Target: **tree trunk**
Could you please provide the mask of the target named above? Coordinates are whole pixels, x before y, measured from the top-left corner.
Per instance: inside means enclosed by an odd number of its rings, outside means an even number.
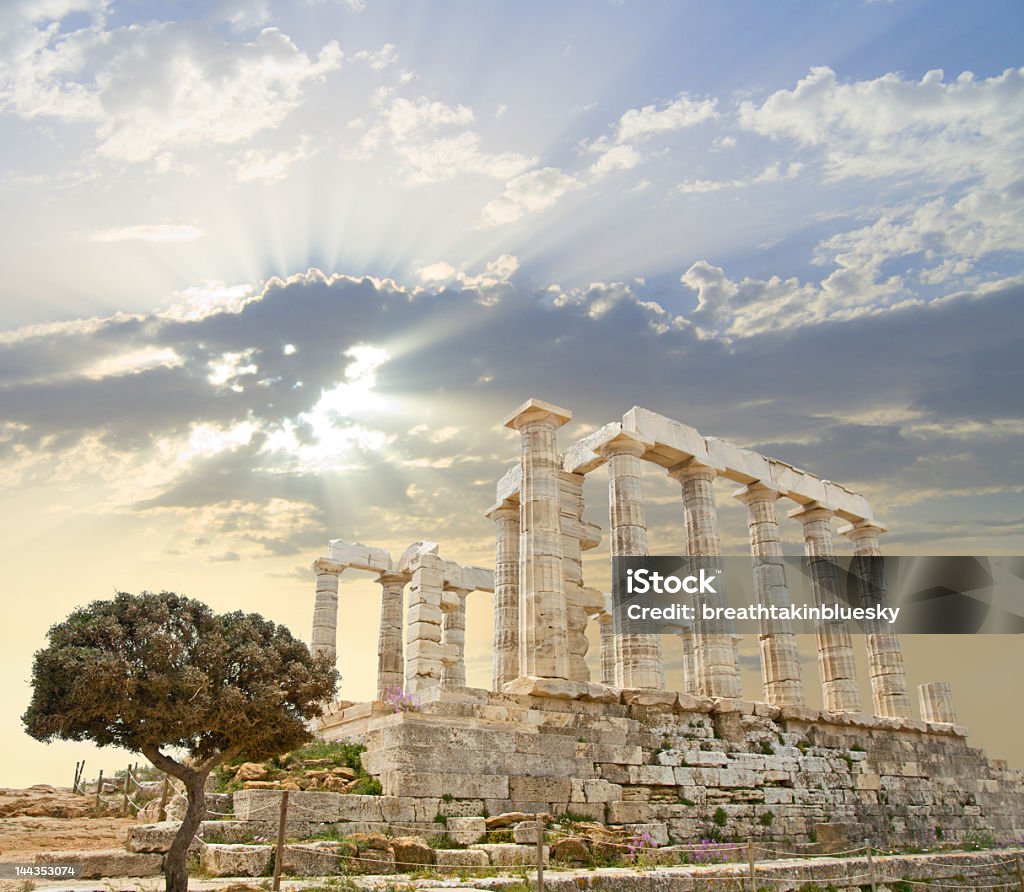
[[[207,779],[210,773],[208,768],[206,771],[191,771],[182,779],[186,787],[188,808],[180,827],[165,858],[164,864],[165,886],[166,892],[188,892],[188,874],[186,864],[187,852],[206,814],[205,789]]]

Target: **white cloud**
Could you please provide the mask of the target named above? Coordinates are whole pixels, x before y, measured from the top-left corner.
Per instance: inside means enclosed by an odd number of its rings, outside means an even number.
[[[326,43],[314,60],[298,49],[288,36],[269,27],[248,42],[227,41],[203,23],[154,23],[104,30],[102,17],[97,14],[92,24],[64,34],[56,28],[23,28],[15,51],[0,63],[0,106],[26,119],[45,117],[93,123],[99,143],[98,152],[105,157],[128,162],[145,161],[184,146],[243,143],[257,133],[277,126],[300,104],[305,86],[339,67],[342,54],[336,42]]]
[[[158,314],[162,317],[182,321],[195,321],[221,313],[239,313],[247,303],[256,298],[253,286],[249,284],[229,285],[219,281],[209,281],[187,288],[173,295],[172,303]]]
[[[759,184],[779,182],[796,178],[805,166],[802,162],[792,162],[784,167],[778,162],[769,165],[757,174],[747,178],[736,178],[729,180],[692,180],[681,183],[676,188],[679,193],[687,194],[717,192],[725,189],[736,188],[743,188]]]
[[[582,186],[579,180],[557,168],[548,167],[521,174],[508,182],[502,194],[489,202],[483,209],[484,226],[495,226],[514,223],[526,215],[550,208],[565,194]]]
[[[254,347],[244,351],[223,353],[218,358],[210,360],[208,364],[210,371],[207,377],[208,382],[216,387],[229,386],[234,392],[242,392],[243,386],[236,380],[241,377],[256,375],[259,367],[251,361],[255,351]]]
[[[282,150],[275,153],[254,149],[245,151],[242,155],[232,161],[238,181],[245,183],[258,181],[269,182],[276,182],[286,178],[291,167],[295,164],[309,158],[312,153],[309,148],[310,142],[309,138],[304,136],[293,150]]]
[[[383,70],[397,62],[398,56],[397,50],[394,44],[386,43],[379,50],[373,51],[365,50],[357,52],[352,56],[353,60],[367,63],[372,70],[378,71]]]
[[[617,145],[609,148],[601,154],[599,158],[590,166],[590,173],[596,178],[600,178],[614,171],[634,169],[641,161],[642,157],[636,149],[629,145]]]
[[[182,242],[193,241],[203,237],[204,233],[200,227],[189,224],[142,224],[133,226],[111,228],[95,232],[88,237],[90,241],[105,243],[135,240],[149,242]]]
[[[653,104],[627,110],[620,118],[615,128],[614,141],[618,143],[638,141],[656,134],[661,134],[690,127],[716,117],[716,99],[694,100],[684,93],[675,100],[661,108]]]
[[[86,377],[97,380],[105,378],[139,373],[157,367],[174,368],[184,365],[184,359],[172,348],[149,347],[124,353],[107,356],[83,370],[82,374]]]

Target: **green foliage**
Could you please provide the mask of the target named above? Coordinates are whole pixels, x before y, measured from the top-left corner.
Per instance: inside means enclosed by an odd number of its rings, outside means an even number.
[[[808,833],[808,839],[810,843],[818,843],[818,837],[816,829],[812,828]]]
[[[761,741],[760,748],[761,753],[765,755],[775,755],[775,750],[771,742],[766,739]]]
[[[894,892],[914,892],[914,888],[912,884],[904,880],[900,880],[898,881],[888,882],[887,884],[890,890]]]
[[[495,844],[506,843],[514,843],[514,833],[510,830],[494,830],[487,833],[487,842]]]
[[[358,778],[355,783],[350,792],[354,794],[365,795],[378,796],[382,795],[382,788],[380,782],[377,778],[367,775],[365,775]]]
[[[678,800],[680,804],[690,807],[697,805],[694,801],[684,796],[680,796]]]
[[[728,821],[728,814],[722,806],[718,806],[713,815],[713,820],[716,826],[720,828],[725,827]]]
[[[466,846],[456,841],[446,832],[432,835],[426,838],[427,845],[435,849],[464,849]]]
[[[762,826],[766,827],[770,827],[774,820],[774,816],[773,812],[769,810],[761,814],[759,818],[759,822]]]
[[[852,770],[854,762],[853,758],[849,754],[845,753],[840,753],[839,755],[842,760],[846,763],[848,768]]]
[[[973,829],[967,831],[964,835],[962,841],[963,847],[968,850],[975,849],[988,849],[996,847],[996,841],[993,834],[989,831],[984,829]]]
[[[851,751],[858,752],[866,752],[865,748],[859,743],[855,743],[850,747]]]
[[[447,816],[440,813],[438,813],[434,816],[433,821],[443,826],[447,826]]]
[[[453,802],[455,797],[449,793],[444,793],[441,797],[441,801],[448,803]]]
[[[261,760],[310,739],[305,723],[319,714],[322,702],[334,695],[338,675],[324,657],[311,657],[307,647],[286,629],[251,613],[214,614],[204,603],[174,594],[145,592],[139,595],[120,593],[112,600],[92,602],[49,630],[47,647],[36,653],[32,672],[33,698],[22,719],[28,734],[38,740],[89,740],[101,746],[118,746],[134,752],[169,746],[185,751],[197,763],[233,756]]]
[[[568,809],[560,815],[556,816],[556,821],[565,824],[578,824],[587,822],[591,819],[587,817],[574,812]]]

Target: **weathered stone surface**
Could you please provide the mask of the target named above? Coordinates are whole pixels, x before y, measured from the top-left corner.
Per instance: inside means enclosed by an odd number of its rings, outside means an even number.
[[[254,781],[263,780],[267,777],[268,771],[264,765],[257,763],[246,762],[239,767],[235,774],[235,781]]]
[[[550,859],[555,862],[575,864],[586,864],[590,858],[590,852],[583,839],[572,837],[557,840],[550,846]]]
[[[449,836],[458,843],[464,845],[469,845],[479,842],[481,838],[487,831],[486,820],[482,817],[448,817],[446,824],[446,829]]]
[[[503,844],[479,844],[472,846],[471,850],[485,852],[491,865],[497,867],[528,865],[537,865],[537,845]],[[543,849],[544,862],[547,863],[549,852],[549,847],[545,845]]]
[[[456,873],[467,870],[487,868],[491,865],[487,852],[472,848],[470,849],[439,849],[435,851],[435,863],[438,871],[442,873]]]
[[[217,877],[238,876],[253,877],[266,875],[270,870],[274,850],[272,846],[256,845],[232,845],[214,844],[205,846],[201,856],[201,867],[209,875]]]
[[[354,845],[332,842],[317,842],[307,844],[299,843],[290,845],[286,848],[283,860],[283,872],[297,876],[323,876],[340,874],[348,871],[348,858],[357,855],[357,849]]]
[[[435,852],[421,836],[401,836],[392,838],[390,841],[397,869],[403,871],[409,870],[411,866],[435,864]]]
[[[154,824],[141,824],[130,827],[126,843],[127,850],[136,853],[164,853],[168,851],[181,825],[179,821],[168,821]],[[190,851],[198,850],[202,844],[202,840],[197,836],[190,845]]]
[[[143,877],[159,875],[162,871],[163,855],[154,853],[150,854],[133,853],[121,849],[80,851],[62,851],[37,853],[33,862],[38,865],[79,864],[82,868],[81,879],[98,879],[110,877]]]

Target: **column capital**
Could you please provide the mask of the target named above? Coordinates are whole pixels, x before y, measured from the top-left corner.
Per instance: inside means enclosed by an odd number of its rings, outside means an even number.
[[[571,411],[536,398],[530,398],[506,417],[504,421],[504,426],[517,430],[534,423],[547,422],[557,429],[572,419],[573,415]]]
[[[519,518],[520,504],[518,499],[505,499],[501,500],[492,506],[485,512],[484,516],[496,522],[507,519]]]
[[[382,585],[399,584],[404,585],[408,583],[411,577],[408,574],[392,572],[382,573],[375,580]]]
[[[864,538],[872,538],[877,539],[879,535],[888,531],[887,527],[871,519],[863,519],[839,528],[838,532],[842,535],[852,540]]]
[[[312,569],[318,575],[332,574],[339,577],[346,568],[346,566],[328,558],[320,558],[312,563]]]
[[[681,483],[688,479],[703,479],[712,481],[721,473],[720,469],[699,462],[694,458],[689,458],[667,469],[667,475]]]
[[[763,502],[775,502],[782,496],[781,492],[766,485],[760,481],[756,481],[752,483],[740,488],[733,493],[733,496],[742,503],[748,506],[754,503]]]
[[[788,517],[799,521],[804,524],[821,520],[830,521],[835,514],[835,511],[822,505],[818,502],[812,502],[805,504],[801,504],[787,512]]]
[[[616,432],[607,439],[591,446],[593,452],[605,458],[610,458],[617,455],[629,455],[639,458],[654,445],[653,441],[649,441],[629,432],[621,431]]]

